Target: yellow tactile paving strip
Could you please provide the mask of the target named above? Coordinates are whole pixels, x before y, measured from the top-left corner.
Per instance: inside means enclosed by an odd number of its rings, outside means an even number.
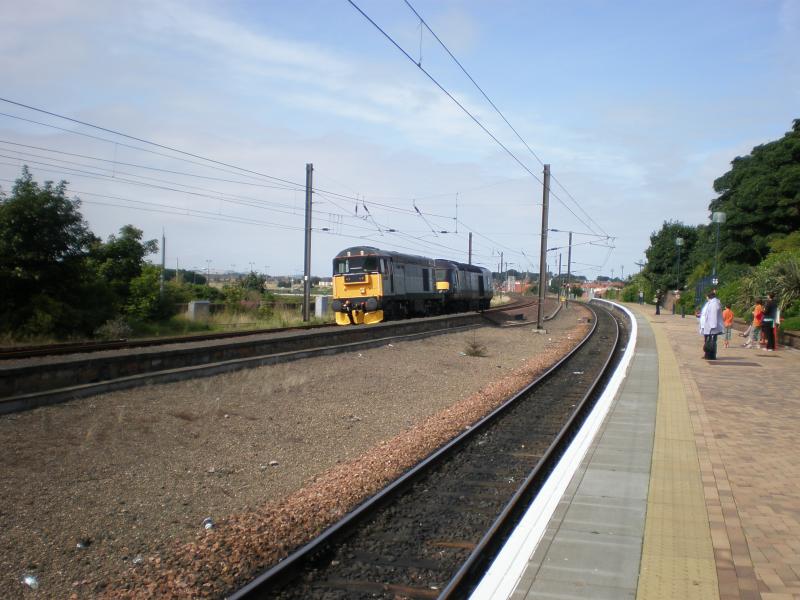
[[[705,597],[726,600],[800,600],[800,386],[800,352],[780,349],[774,353],[740,347],[741,339],[735,337],[730,349],[718,348],[718,362],[711,364],[700,359],[702,339],[697,333],[697,319],[669,315],[653,316],[653,307],[631,307],[647,317],[655,332],[659,356],[661,381],[673,389],[659,389],[657,449],[663,435],[680,436],[664,462],[684,461],[691,451],[684,447],[685,433],[680,434],[686,416],[674,416],[667,398],[682,393],[689,415],[705,505],[705,515],[682,515],[685,521],[664,533],[692,530],[692,522],[710,531],[718,587],[707,596],[687,595],[666,580],[678,572],[671,570],[645,590],[645,572],[661,567],[648,556],[661,542],[647,536],[655,533],[656,521],[672,518],[669,513],[662,517],[658,511],[683,513],[682,504],[649,502],[639,598],[662,598]],[[675,548],[677,558],[688,556],[691,551]],[[653,476],[661,467],[654,454]],[[663,487],[667,484],[651,483],[651,492]],[[662,403],[665,420],[661,425]]]
[[[706,600],[719,597],[712,540],[692,422],[676,358],[662,329],[654,322],[653,326],[659,360],[659,387],[655,434],[643,547],[637,594],[639,600],[677,599],[694,600]]]

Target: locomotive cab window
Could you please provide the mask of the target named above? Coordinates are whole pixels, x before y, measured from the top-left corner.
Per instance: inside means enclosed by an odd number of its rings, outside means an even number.
[[[334,262],[334,274],[340,274],[364,273],[373,272],[379,272],[379,259],[375,256],[356,256],[352,257],[336,259]]]

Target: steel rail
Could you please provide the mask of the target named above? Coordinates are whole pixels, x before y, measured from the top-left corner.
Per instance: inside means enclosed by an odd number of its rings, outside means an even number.
[[[215,340],[289,331],[333,327],[333,324],[319,324],[317,325],[299,325],[288,327],[228,332],[207,333],[159,338],[145,338],[137,340],[93,341],[76,342],[35,346],[17,346],[4,349],[0,347],[0,360],[16,359],[77,353],[85,353],[173,344]]]
[[[363,502],[337,522],[329,527],[318,536],[270,568],[230,595],[229,600],[249,600],[260,596],[263,587],[270,585],[277,585],[293,576],[298,568],[315,553],[348,534],[351,529],[372,516],[373,512],[410,487],[417,479],[431,468],[488,427],[500,416],[512,408],[535,387],[539,386],[559,370],[561,366],[583,348],[597,330],[597,319],[595,315],[590,330],[580,343],[545,372],[465,431],[435,451],[380,491]],[[609,358],[604,364],[604,369],[608,367]],[[594,389],[599,378],[591,385]]]
[[[609,366],[616,355],[620,339],[620,324],[614,319],[617,326],[611,351],[599,372],[567,422],[494,522],[463,564],[438,597],[438,600],[446,600],[465,597],[476,580],[476,573],[486,562],[492,558],[516,523],[518,513],[524,510],[523,502],[531,497],[535,482],[558,461],[563,445],[568,444],[575,430],[581,423],[583,414],[591,399],[597,390],[599,383],[606,377]],[[594,314],[597,323],[597,315],[594,307],[586,305]]]

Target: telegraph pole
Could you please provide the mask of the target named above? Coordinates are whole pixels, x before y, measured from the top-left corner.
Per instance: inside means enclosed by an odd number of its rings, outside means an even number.
[[[539,300],[537,312],[537,329],[542,329],[543,313],[545,297],[547,250],[548,217],[549,199],[550,171],[550,165],[545,163],[544,168],[542,216],[541,229],[540,263],[539,286]]]
[[[561,292],[563,289],[563,283],[561,278],[562,268],[562,253],[559,253],[558,258],[558,272],[559,300],[560,302],[560,296]]]
[[[499,275],[500,275],[501,287],[502,289],[502,283],[504,279],[503,274],[504,270],[503,257],[503,253],[501,250],[500,257],[500,271]]]
[[[469,232],[468,254],[468,264],[471,265],[472,263],[472,232]]]
[[[160,286],[160,298],[163,298],[164,292],[165,270],[165,235],[163,227],[162,229],[162,244],[161,263]]]
[[[304,273],[304,291],[303,314],[303,322],[309,321],[310,305],[310,286],[311,282],[310,278],[311,260],[311,235],[312,213],[312,188],[313,164],[309,163],[306,166],[306,178],[305,233],[305,250]]]
[[[572,238],[573,232],[569,232],[568,252],[567,271],[567,282],[566,305],[568,306],[571,289],[571,256]]]

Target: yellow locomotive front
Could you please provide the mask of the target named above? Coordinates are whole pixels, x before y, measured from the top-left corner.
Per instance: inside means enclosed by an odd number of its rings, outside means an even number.
[[[382,257],[368,253],[370,249],[353,248],[344,251],[333,260],[333,300],[332,305],[337,324],[341,325],[378,323],[384,320],[383,302],[383,284],[381,270]]]

